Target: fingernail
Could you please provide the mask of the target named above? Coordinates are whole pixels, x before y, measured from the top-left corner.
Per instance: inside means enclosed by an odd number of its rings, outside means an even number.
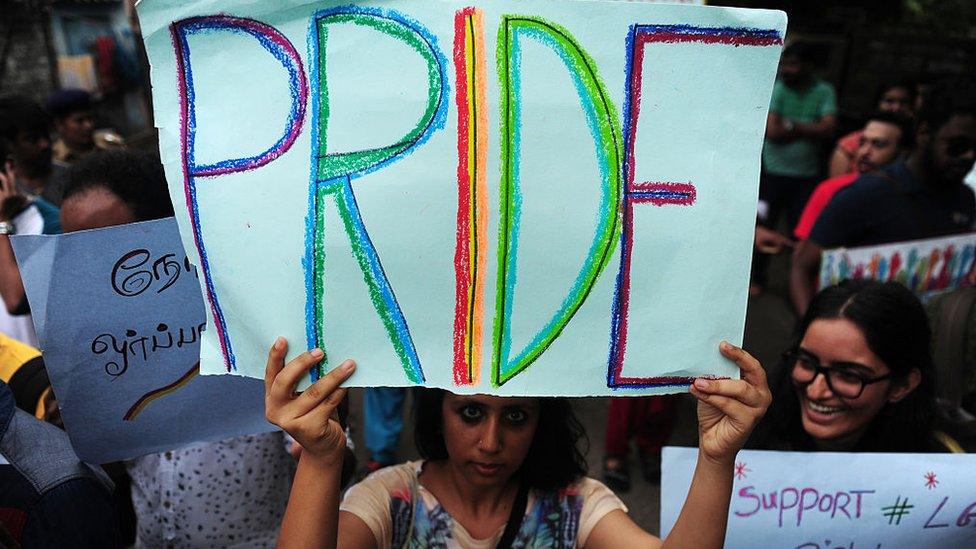
[[[343,372],[350,372],[354,370],[356,366],[355,362],[351,360],[347,360],[339,367],[341,368]]]
[[[276,350],[281,350],[284,343],[284,341],[283,337],[279,336],[280,337],[277,337],[273,343],[273,348]]]
[[[721,349],[724,350],[731,350],[731,346],[728,342],[723,340],[720,344]]]
[[[697,378],[694,382],[695,387],[700,390],[707,390],[710,384],[709,381],[703,378]]]
[[[309,353],[311,357],[315,359],[319,359],[323,357],[324,356],[324,352],[319,348],[313,348]]]

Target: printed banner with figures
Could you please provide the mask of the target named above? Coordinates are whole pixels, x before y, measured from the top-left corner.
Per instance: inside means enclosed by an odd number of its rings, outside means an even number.
[[[900,282],[924,300],[932,296],[976,283],[976,232],[963,235],[911,241],[879,246],[825,250],[822,255],[819,286],[823,288],[846,279],[863,279]]]

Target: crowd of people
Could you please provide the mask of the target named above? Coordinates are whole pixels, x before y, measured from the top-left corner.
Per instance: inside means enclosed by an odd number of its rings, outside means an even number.
[[[267,419],[284,430],[192,445],[115,464],[85,464],[76,457],[66,437],[30,319],[30,308],[9,238],[13,234],[58,234],[173,216],[162,165],[154,153],[129,150],[115,132],[97,131],[91,96],[75,89],[58,92],[43,106],[25,97],[0,97],[0,292],[4,305],[0,319],[0,545],[32,547],[201,546],[315,546],[612,547],[635,544],[721,547],[725,534],[736,454],[741,448],[854,452],[946,452],[960,449],[937,420],[932,335],[924,307],[913,293],[895,282],[848,281],[816,291],[816,278],[822,249],[891,243],[972,231],[976,213],[974,194],[963,182],[976,160],[976,88],[971,80],[940,81],[925,89],[905,80],[882,85],[860,128],[839,137],[834,87],[815,76],[808,46],[797,43],[785,48],[766,123],[751,294],[764,292],[771,253],[792,252],[788,292],[799,319],[795,338],[775,368],[765,368],[746,351],[723,341],[718,350],[741,370],[741,379],[698,379],[688,388],[697,405],[698,459],[691,486],[676,525],[663,541],[634,523],[616,492],[630,490],[629,456],[633,444],[646,482],[660,482],[662,447],[668,439],[682,396],[611,398],[608,407],[602,481],[592,478],[580,444],[587,437],[568,399],[458,395],[440,389],[415,389],[411,398],[418,460],[398,463],[406,389],[366,389],[363,427],[369,456],[357,475],[351,463],[344,382],[359,366],[350,359],[300,393],[296,385],[325,355],[314,348],[285,364],[288,342],[278,337],[269,350],[265,380]]]

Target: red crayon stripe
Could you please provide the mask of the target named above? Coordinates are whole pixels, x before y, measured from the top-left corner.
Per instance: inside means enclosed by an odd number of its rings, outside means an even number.
[[[709,44],[724,44],[737,46],[741,45],[754,46],[768,46],[782,44],[782,40],[778,37],[760,36],[745,36],[729,34],[697,34],[674,32],[658,32],[638,35],[640,42],[647,43],[653,42],[674,43],[682,43],[693,42]]]
[[[454,58],[456,90],[456,103],[458,114],[458,166],[457,170],[458,192],[457,227],[454,263],[456,283],[456,297],[453,336],[454,365],[453,370],[455,385],[464,385],[472,383],[466,350],[467,318],[470,307],[470,295],[469,290],[472,280],[470,266],[471,186],[476,183],[470,180],[469,159],[470,138],[469,95],[473,91],[468,89],[466,38],[468,18],[474,14],[474,7],[469,7],[455,12]]]

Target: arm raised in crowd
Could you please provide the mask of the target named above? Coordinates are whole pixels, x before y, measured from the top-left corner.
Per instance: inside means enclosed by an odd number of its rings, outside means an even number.
[[[24,304],[25,292],[21,276],[9,238],[8,234],[1,234],[0,239],[0,295],[7,311],[12,314],[19,311]],[[16,186],[12,165],[9,161],[0,172],[0,222],[11,223],[16,214],[23,209],[26,199]]]
[[[817,243],[810,240],[803,240],[796,247],[793,254],[792,263],[789,275],[789,289],[791,301],[798,315],[803,315],[816,292],[816,283],[820,265],[822,249]]]
[[[794,250],[790,278],[790,296],[797,314],[803,315],[815,294],[823,250],[864,243],[866,236],[865,212],[877,207],[878,198],[891,185],[883,178],[866,179],[862,177],[858,182],[839,190],[830,200],[817,218],[810,231],[806,240],[801,241]]]
[[[347,390],[338,387],[355,371],[355,362],[348,360],[321,378],[300,394],[296,392],[298,381],[325,356],[319,348],[300,355],[285,365],[284,360],[287,350],[285,338],[277,338],[270,351],[265,374],[265,402],[267,419],[290,434],[303,448],[279,535],[278,548],[336,547],[339,525],[339,499],[344,452],[346,445],[344,428],[338,422],[337,408]],[[362,520],[343,512],[343,546],[367,547],[376,545],[373,534]]]
[[[698,399],[699,441],[699,455],[689,491],[674,528],[663,541],[645,532],[621,509],[610,513],[595,526],[587,541],[586,548],[623,546],[720,548],[724,544],[733,480],[735,457],[771,403],[771,397],[764,370],[758,361],[742,349],[724,342],[719,346],[722,355],[735,362],[741,370],[741,379],[709,380],[699,377],[691,387],[691,394]]]

